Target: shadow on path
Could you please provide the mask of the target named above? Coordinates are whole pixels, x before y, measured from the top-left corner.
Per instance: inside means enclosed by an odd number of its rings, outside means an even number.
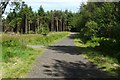
[[[64,76],[64,78],[108,78],[109,77],[110,79],[110,76],[109,76],[104,72],[96,68],[96,66],[89,62],[87,63],[86,64],[80,61],[76,62],[67,62],[63,60],[55,60],[55,63],[54,64],[50,66],[51,65],[43,65],[44,69],[44,74],[54,77],[57,77]]]
[[[57,58],[54,58],[52,59],[54,63],[51,64],[50,65],[43,65],[44,69],[43,71],[45,75],[47,75],[47,76],[51,76],[51,77],[61,77],[61,76],[65,78],[110,78],[111,76],[108,75],[106,72],[102,71],[101,69],[96,68],[96,65],[93,64],[93,63],[89,62],[88,60],[86,61],[85,58],[83,58],[83,57],[79,51],[78,47],[77,47],[74,45],[73,41],[77,34],[71,34],[72,35],[67,38],[67,40],[65,40],[63,42],[58,43],[57,45],[50,46],[48,47],[48,50],[52,50],[52,51],[55,51],[57,54],[65,54],[63,55],[63,58],[59,58],[59,55],[58,56]],[[64,57],[64,55],[66,55],[69,54],[69,56],[66,57]],[[70,58],[68,57],[73,56],[71,57],[71,60],[68,60],[68,59],[70,59]],[[65,59],[64,58],[68,58],[67,60]],[[73,58],[76,58],[76,59],[73,59]],[[71,40],[72,42],[70,42]],[[68,43],[69,42],[69,43]],[[74,57],[73,57],[74,56]],[[72,60],[72,61],[71,61]]]
[[[40,77],[45,78],[85,78],[81,80],[88,80],[90,79],[86,79],[86,78],[108,78],[112,77],[110,76],[105,72],[100,69],[96,68],[96,64],[95,66],[94,64],[90,62],[82,56],[82,55],[74,44],[73,39],[75,38],[76,34],[70,34],[72,35],[68,37],[61,41],[56,44],[47,47],[48,50],[46,51],[44,55],[37,60],[37,64],[34,67],[29,75],[29,77],[42,78]],[[99,80],[105,80],[103,79],[96,79]]]
[[[59,52],[57,53],[65,54],[76,55],[80,55],[79,51],[78,51],[77,47],[73,46],[49,46],[48,49],[49,49]]]

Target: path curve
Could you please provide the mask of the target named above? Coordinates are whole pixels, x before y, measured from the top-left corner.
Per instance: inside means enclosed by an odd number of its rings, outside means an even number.
[[[63,40],[59,42],[58,43],[51,46],[47,47],[47,49],[43,55],[38,58],[34,64],[32,69],[28,74],[26,77],[29,78],[106,78],[110,77],[106,73],[101,70],[96,68],[96,66],[83,57],[83,56],[78,50],[76,46],[75,46],[73,41],[75,37],[75,35],[73,32],[72,34]]]

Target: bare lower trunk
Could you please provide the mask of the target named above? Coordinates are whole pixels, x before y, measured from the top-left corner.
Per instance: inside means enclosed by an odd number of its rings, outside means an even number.
[[[57,32],[58,30],[58,20],[57,18],[56,22]]]
[[[27,35],[27,18],[25,18],[25,32]]]
[[[51,31],[54,31],[54,16],[52,14],[51,26]]]
[[[59,31],[62,31],[62,22],[63,21],[59,20]]]
[[[37,32],[38,30],[39,32],[39,25],[40,27],[39,21],[39,17],[37,20],[37,25],[36,34]]]
[[[29,28],[28,31],[30,35],[30,22],[29,24]]]

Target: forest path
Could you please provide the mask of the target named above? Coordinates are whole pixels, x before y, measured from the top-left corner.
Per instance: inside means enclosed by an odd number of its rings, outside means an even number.
[[[74,44],[74,39],[76,34],[72,33],[72,34],[63,40],[51,46],[48,46],[47,49],[44,54],[37,59],[33,66],[31,71],[30,71],[26,77],[27,78],[105,78],[109,77],[106,72],[104,72],[101,70],[96,68],[96,66],[83,57],[83,55],[79,52],[77,48]]]

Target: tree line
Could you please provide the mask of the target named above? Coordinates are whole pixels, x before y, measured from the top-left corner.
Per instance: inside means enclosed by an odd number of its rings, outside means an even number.
[[[45,12],[43,6],[42,8],[41,4],[38,10],[39,11],[34,12],[32,9],[32,7],[27,5],[28,4],[24,4],[26,3],[22,1],[20,2],[11,2],[10,6],[11,6],[10,12],[8,14],[5,20],[3,17],[2,22],[2,31],[5,32],[12,32],[24,34],[24,33],[28,34],[26,33],[38,33],[45,34],[49,32],[50,31],[69,31],[72,25],[69,23],[71,23],[70,20],[73,16],[73,13],[72,12],[67,10],[63,11],[57,10],[53,10]]]
[[[119,33],[120,29],[120,2],[88,2],[86,5],[84,4],[81,5],[80,10],[75,16],[73,23],[74,26],[79,30],[81,34],[89,38],[95,37],[99,37],[114,38],[119,40],[120,38],[120,31]]]
[[[97,54],[99,54],[113,58],[117,59],[117,60],[120,64],[120,1],[118,2],[89,2],[86,4],[82,4],[80,7],[80,8],[79,12],[75,14],[72,20],[72,24],[80,33],[79,37],[83,42],[84,44],[88,43],[92,46],[87,48],[89,48],[95,51],[101,52]]]
[[[101,37],[112,38],[119,40],[120,38],[120,32],[119,34],[120,28],[120,15],[119,17],[120,11],[120,2],[89,2],[86,4],[82,4],[80,7],[79,11],[76,13],[72,13],[72,12],[67,10],[63,11],[57,10],[53,10],[45,12],[43,7],[41,5],[39,8],[37,12],[34,12],[31,7],[32,6],[28,6],[25,2],[20,1],[22,2],[13,2],[11,3],[11,7],[13,7],[7,16],[7,18],[6,19],[2,19],[3,23],[2,28],[3,32],[11,31],[17,33],[43,33],[41,32],[45,33],[49,31],[77,31],[81,33],[82,35],[83,36],[87,38],[97,37]]]

